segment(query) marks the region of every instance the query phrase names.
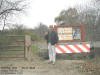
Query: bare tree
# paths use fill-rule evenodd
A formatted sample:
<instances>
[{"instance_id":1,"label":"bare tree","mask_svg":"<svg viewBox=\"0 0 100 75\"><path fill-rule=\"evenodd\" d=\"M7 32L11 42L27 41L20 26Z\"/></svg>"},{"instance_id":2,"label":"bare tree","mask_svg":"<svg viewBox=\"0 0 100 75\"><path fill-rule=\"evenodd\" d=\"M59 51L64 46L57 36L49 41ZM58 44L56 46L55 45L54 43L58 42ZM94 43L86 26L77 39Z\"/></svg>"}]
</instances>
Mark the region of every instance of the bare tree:
<instances>
[{"instance_id":1,"label":"bare tree","mask_svg":"<svg viewBox=\"0 0 100 75\"><path fill-rule=\"evenodd\" d=\"M4 30L5 26L6 26L6 22L7 18L8 17L12 15L18 13L16 12L20 12L24 11L25 7L26 9L27 4L26 3L25 4L26 0L0 0L0 20L3 20L4 24L3 22L3 26L4 25L2 30ZM1 24L1 25L2 25L2 24Z\"/></svg>"}]
</instances>

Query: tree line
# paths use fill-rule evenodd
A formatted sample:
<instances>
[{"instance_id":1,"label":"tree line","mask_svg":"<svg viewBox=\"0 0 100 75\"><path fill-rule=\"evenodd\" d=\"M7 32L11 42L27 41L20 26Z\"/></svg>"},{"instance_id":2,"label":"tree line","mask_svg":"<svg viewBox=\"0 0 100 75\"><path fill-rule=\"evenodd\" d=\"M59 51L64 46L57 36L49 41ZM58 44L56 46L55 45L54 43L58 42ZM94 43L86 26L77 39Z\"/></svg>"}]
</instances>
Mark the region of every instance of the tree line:
<instances>
[{"instance_id":1,"label":"tree line","mask_svg":"<svg viewBox=\"0 0 100 75\"><path fill-rule=\"evenodd\" d=\"M55 21L57 25L78 25L85 24L85 39L89 41L94 40L98 40L100 39L98 38L93 39L95 38L93 37L100 37L99 32L100 34L100 29L99 31L100 25L99 26L100 22L100 12L99 14L100 10L99 11L100 7L100 1L98 0L91 0L91 5L88 6L88 4L85 6L78 5L72 8L69 8L61 11L59 15L60 16L55 17L54 20ZM14 15L18 15L16 14L24 12L27 6L26 0L0 0L0 27L2 26L1 30L0 31L0 38L3 35L30 35L32 37L32 41L36 41L43 40L44 38L44 32L47 31L48 31L48 29L47 25L46 25L42 23L38 24L38 26L33 29L29 29L23 25L21 24L8 24L7 22L8 19L9 21L9 17L13 16ZM9 29L5 29L5 27L8 25L9 27Z\"/></svg>"},{"instance_id":2,"label":"tree line","mask_svg":"<svg viewBox=\"0 0 100 75\"><path fill-rule=\"evenodd\" d=\"M91 0L91 2L88 2L91 3L91 5L88 5L88 3L87 4L86 6L77 5L76 7L67 9L66 10L62 10L59 15L59 17L58 15L55 19L56 24L59 25L79 25L84 24L85 26L85 40L90 41L94 41L98 40L96 41L100 40L99 36L100 38L100 29L99 31L100 25L100 1L98 0Z\"/></svg>"}]
</instances>

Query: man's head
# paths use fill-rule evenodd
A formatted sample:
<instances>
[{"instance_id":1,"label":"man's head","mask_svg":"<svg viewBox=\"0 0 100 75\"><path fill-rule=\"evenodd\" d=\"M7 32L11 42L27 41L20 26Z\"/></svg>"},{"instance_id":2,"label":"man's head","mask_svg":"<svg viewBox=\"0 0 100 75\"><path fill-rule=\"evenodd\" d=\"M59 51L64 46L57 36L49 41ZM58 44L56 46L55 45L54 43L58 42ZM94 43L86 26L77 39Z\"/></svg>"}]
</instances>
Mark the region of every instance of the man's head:
<instances>
[{"instance_id":1,"label":"man's head","mask_svg":"<svg viewBox=\"0 0 100 75\"><path fill-rule=\"evenodd\" d=\"M53 30L53 26L49 26L49 29L50 31Z\"/></svg>"}]
</instances>

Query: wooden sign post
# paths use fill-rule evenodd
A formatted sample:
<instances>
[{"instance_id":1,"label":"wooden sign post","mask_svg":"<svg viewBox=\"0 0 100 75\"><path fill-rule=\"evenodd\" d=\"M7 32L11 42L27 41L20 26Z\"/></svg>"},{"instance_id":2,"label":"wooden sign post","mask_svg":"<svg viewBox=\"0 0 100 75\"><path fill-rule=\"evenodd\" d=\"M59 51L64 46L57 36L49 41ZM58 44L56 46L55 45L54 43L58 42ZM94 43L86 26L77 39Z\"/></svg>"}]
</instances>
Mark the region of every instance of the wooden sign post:
<instances>
[{"instance_id":1,"label":"wooden sign post","mask_svg":"<svg viewBox=\"0 0 100 75\"><path fill-rule=\"evenodd\" d=\"M25 58L30 61L31 59L31 37L28 35L26 35L25 38Z\"/></svg>"}]
</instances>

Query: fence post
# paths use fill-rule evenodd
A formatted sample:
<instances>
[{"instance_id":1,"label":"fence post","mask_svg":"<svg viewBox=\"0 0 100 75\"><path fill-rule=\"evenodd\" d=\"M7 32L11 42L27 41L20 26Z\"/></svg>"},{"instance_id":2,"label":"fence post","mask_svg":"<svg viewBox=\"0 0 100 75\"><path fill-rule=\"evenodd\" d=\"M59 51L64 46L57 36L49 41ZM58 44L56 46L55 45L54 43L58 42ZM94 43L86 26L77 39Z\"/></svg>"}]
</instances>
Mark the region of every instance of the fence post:
<instances>
[{"instance_id":1,"label":"fence post","mask_svg":"<svg viewBox=\"0 0 100 75\"><path fill-rule=\"evenodd\" d=\"M25 35L25 57L29 62L31 59L31 36L27 35Z\"/></svg>"}]
</instances>

